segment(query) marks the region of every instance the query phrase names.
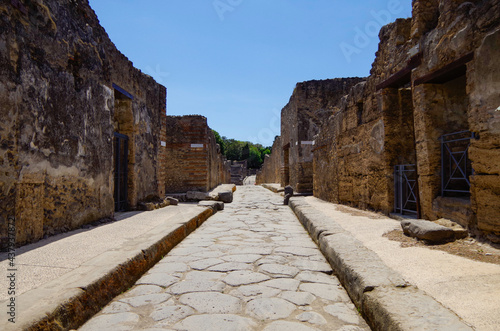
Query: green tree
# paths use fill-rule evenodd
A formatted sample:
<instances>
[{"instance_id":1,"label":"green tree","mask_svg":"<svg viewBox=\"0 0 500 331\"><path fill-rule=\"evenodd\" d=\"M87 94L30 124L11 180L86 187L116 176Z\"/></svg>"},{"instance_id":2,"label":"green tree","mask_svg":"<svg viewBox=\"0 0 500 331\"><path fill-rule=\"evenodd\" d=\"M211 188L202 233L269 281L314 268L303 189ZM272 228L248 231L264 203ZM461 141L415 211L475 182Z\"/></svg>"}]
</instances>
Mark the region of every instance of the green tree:
<instances>
[{"instance_id":1,"label":"green tree","mask_svg":"<svg viewBox=\"0 0 500 331\"><path fill-rule=\"evenodd\" d=\"M219 144L221 152L221 154L225 155L225 148L226 150L225 142L218 132L212 129L212 131L215 137L216 143Z\"/></svg>"}]
</instances>

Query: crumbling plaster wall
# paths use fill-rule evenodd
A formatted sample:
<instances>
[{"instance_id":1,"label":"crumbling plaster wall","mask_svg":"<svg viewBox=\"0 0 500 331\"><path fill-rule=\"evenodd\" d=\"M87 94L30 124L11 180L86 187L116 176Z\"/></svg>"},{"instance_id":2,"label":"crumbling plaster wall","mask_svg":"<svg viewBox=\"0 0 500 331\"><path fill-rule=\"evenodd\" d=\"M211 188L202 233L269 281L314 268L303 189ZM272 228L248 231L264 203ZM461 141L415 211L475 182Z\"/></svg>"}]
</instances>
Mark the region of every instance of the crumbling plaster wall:
<instances>
[{"instance_id":1,"label":"crumbling plaster wall","mask_svg":"<svg viewBox=\"0 0 500 331\"><path fill-rule=\"evenodd\" d=\"M137 181L131 203L150 194L157 194L157 163L160 113L165 110L164 88L136 69L128 59L118 51L105 32L87 1L51 0L6 2L0 5L1 18L0 43L0 103L2 107L0 114L1 143L0 148L0 236L3 245L6 239L7 218L15 218L18 244L32 242L58 231L71 229L104 217L112 217L114 210L113 187L113 140L115 100L114 82L134 96L132 103L135 153L134 158Z\"/></svg>"}]
</instances>

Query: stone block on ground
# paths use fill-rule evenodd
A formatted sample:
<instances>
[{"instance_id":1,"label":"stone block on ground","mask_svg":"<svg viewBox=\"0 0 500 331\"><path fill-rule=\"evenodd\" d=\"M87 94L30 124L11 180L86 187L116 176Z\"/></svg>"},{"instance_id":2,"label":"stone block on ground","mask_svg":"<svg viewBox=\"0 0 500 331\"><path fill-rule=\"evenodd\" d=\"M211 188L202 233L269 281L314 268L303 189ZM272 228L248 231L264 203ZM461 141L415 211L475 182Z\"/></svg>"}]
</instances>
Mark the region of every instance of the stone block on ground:
<instances>
[{"instance_id":1,"label":"stone block on ground","mask_svg":"<svg viewBox=\"0 0 500 331\"><path fill-rule=\"evenodd\" d=\"M186 196L187 200L192 201L213 200L209 193L204 192L192 191L188 191L186 194Z\"/></svg>"},{"instance_id":2,"label":"stone block on ground","mask_svg":"<svg viewBox=\"0 0 500 331\"><path fill-rule=\"evenodd\" d=\"M231 191L225 191L223 192L219 192L218 195L218 200L223 202L226 203L231 203L233 200L233 192Z\"/></svg>"},{"instance_id":3,"label":"stone block on ground","mask_svg":"<svg viewBox=\"0 0 500 331\"><path fill-rule=\"evenodd\" d=\"M406 235L420 239L428 242L437 243L456 239L455 238L455 234L453 230L444 226L435 223L430 221L422 220L402 220L401 224L403 231Z\"/></svg>"},{"instance_id":4,"label":"stone block on ground","mask_svg":"<svg viewBox=\"0 0 500 331\"><path fill-rule=\"evenodd\" d=\"M198 206L207 207L209 207L213 209L214 213L215 213L218 211L224 210L224 202L220 201L200 201L198 204Z\"/></svg>"},{"instance_id":5,"label":"stone block on ground","mask_svg":"<svg viewBox=\"0 0 500 331\"><path fill-rule=\"evenodd\" d=\"M468 235L468 231L463 227L459 224L450 220L442 218L437 220L434 223L444 226L453 230L455 235L455 239L462 239L467 237Z\"/></svg>"},{"instance_id":6,"label":"stone block on ground","mask_svg":"<svg viewBox=\"0 0 500 331\"><path fill-rule=\"evenodd\" d=\"M166 197L166 200L170 202L168 203L171 205L178 205L179 201L178 199L171 197Z\"/></svg>"}]
</instances>

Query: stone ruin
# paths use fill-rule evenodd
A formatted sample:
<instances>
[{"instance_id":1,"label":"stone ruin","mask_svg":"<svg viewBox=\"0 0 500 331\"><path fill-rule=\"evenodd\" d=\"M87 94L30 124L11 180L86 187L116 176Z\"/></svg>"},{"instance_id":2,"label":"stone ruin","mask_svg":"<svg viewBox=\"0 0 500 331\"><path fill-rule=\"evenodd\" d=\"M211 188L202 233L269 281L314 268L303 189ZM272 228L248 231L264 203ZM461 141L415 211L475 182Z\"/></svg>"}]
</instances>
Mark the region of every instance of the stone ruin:
<instances>
[{"instance_id":1,"label":"stone ruin","mask_svg":"<svg viewBox=\"0 0 500 331\"><path fill-rule=\"evenodd\" d=\"M204 147L179 151L184 156L193 158L192 164L181 164L182 171L195 173L193 181L185 182L185 187L207 190L230 179L228 164L221 156L204 118L171 119L166 116L166 88L139 70L115 47L87 1L55 0L36 1L5 1L0 4L0 103L2 107L0 120L0 246L5 248L9 237L7 226L11 222L15 224L17 245L34 242L48 235L77 228L103 218L112 218L115 211L134 209L141 202L165 196L166 190L181 189L181 185L172 180L173 165L179 162L168 148L173 146L172 132L183 132L185 122L198 121L202 133L193 143ZM197 165L198 159L203 159L203 165Z\"/></svg>"},{"instance_id":2,"label":"stone ruin","mask_svg":"<svg viewBox=\"0 0 500 331\"><path fill-rule=\"evenodd\" d=\"M276 139L272 154L266 161L256 181L281 183L283 187L290 184L296 191L312 190L315 196L328 201L387 213L412 214L423 219L434 220L444 218L452 220L467 228L470 233L483 236L494 242L500 242L500 68L497 60L500 56L500 1L469 1L417 0L412 2L413 14L411 18L398 20L381 28L379 48L369 76L342 89L312 81L298 84L288 104L282 111L281 138ZM304 108L306 119L296 116ZM303 125L308 121L314 125Z\"/></svg>"}]
</instances>

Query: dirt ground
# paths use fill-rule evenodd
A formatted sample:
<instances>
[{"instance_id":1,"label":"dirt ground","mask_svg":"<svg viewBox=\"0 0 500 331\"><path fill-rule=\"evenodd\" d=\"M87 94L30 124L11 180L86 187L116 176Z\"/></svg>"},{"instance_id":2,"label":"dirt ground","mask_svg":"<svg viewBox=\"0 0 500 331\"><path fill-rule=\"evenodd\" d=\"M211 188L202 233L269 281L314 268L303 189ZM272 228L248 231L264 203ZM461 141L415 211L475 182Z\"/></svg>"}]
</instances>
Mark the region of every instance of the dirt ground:
<instances>
[{"instance_id":1,"label":"dirt ground","mask_svg":"<svg viewBox=\"0 0 500 331\"><path fill-rule=\"evenodd\" d=\"M424 247L430 249L441 250L455 255L464 257L472 260L489 263L492 263L500 265L500 249L492 246L486 243L482 243L474 239L469 237L451 242L441 244L429 245L418 239L407 236L400 230L394 230L384 234L384 236L391 240L400 242L401 247Z\"/></svg>"}]
</instances>

